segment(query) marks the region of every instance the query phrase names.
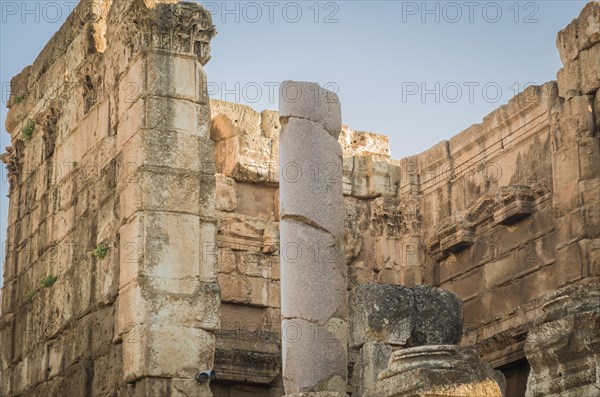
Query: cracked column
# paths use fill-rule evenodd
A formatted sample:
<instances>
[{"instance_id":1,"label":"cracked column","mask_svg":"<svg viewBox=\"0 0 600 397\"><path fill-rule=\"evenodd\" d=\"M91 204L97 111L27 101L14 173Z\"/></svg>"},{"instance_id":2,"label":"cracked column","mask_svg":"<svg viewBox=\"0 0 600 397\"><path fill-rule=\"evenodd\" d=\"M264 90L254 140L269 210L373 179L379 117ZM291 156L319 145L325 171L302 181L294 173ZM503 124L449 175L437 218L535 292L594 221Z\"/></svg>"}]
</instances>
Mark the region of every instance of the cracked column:
<instances>
[{"instance_id":1,"label":"cracked column","mask_svg":"<svg viewBox=\"0 0 600 397\"><path fill-rule=\"evenodd\" d=\"M345 395L347 380L347 345L348 333L347 272L344 254L344 203L342 189L342 149L337 140L341 130L341 108L338 96L314 83L285 81L280 87L280 113L282 128L280 142L281 177L280 182L280 237L283 380L286 393L329 392L321 395L334 396Z\"/></svg>"}]
</instances>

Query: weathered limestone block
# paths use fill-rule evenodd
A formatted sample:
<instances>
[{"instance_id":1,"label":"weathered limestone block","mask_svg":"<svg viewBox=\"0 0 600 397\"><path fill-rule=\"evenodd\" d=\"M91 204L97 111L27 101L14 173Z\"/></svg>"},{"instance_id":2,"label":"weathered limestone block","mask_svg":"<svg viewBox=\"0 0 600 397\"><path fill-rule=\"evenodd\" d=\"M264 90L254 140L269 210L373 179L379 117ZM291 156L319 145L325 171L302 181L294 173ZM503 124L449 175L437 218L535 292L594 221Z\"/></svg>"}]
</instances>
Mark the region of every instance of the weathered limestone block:
<instances>
[{"instance_id":1,"label":"weathered limestone block","mask_svg":"<svg viewBox=\"0 0 600 397\"><path fill-rule=\"evenodd\" d=\"M574 144L578 138L594 136L596 124L594 117L593 104L595 98L590 95L576 96L562 103L559 118L551 124L553 137L556 149Z\"/></svg>"},{"instance_id":2,"label":"weathered limestone block","mask_svg":"<svg viewBox=\"0 0 600 397\"><path fill-rule=\"evenodd\" d=\"M460 341L463 317L462 301L454 293L437 288L425 286L417 286L409 288L398 285L365 284L355 287L352 293L350 307L350 346L357 347L369 341L375 341L397 346L413 346L447 344L458 344Z\"/></svg>"},{"instance_id":3,"label":"weathered limestone block","mask_svg":"<svg viewBox=\"0 0 600 397\"><path fill-rule=\"evenodd\" d=\"M577 18L573 20L570 24L558 33L556 43L563 65L575 60L579 56L580 52L592 46L600 41L600 4L596 1L589 1L586 5Z\"/></svg>"},{"instance_id":4,"label":"weathered limestone block","mask_svg":"<svg viewBox=\"0 0 600 397\"><path fill-rule=\"evenodd\" d=\"M392 353L387 370L379 374L379 381L364 395L368 397L439 396L478 396L503 397L505 385L504 376L498 371L494 371L489 364L482 362L474 350L451 345L434 345L410 348L396 351Z\"/></svg>"},{"instance_id":5,"label":"weathered limestone block","mask_svg":"<svg viewBox=\"0 0 600 397\"><path fill-rule=\"evenodd\" d=\"M438 288L426 286L415 286L413 289L415 297L415 310L416 312L415 323L411 336L411 346L445 344L459 344L461 337L463 318L463 305L461 300L455 293Z\"/></svg>"},{"instance_id":6,"label":"weathered limestone block","mask_svg":"<svg viewBox=\"0 0 600 397\"><path fill-rule=\"evenodd\" d=\"M141 325L133 329L123 340L123 357L124 381L131 382L149 376L168 378L182 378L193 379L199 368L212 368L214 358L214 335L201 329L168 325L148 324L150 325ZM189 341L186 343L173 343L174 340ZM197 341L191 344L190 341Z\"/></svg>"},{"instance_id":7,"label":"weathered limestone block","mask_svg":"<svg viewBox=\"0 0 600 397\"><path fill-rule=\"evenodd\" d=\"M543 314L528 334L525 346L525 351L531 370L529 375L526 396L531 397L575 395L596 395L598 391L598 375L600 351L600 283L571 286L550 294L544 298Z\"/></svg>"},{"instance_id":8,"label":"weathered limestone block","mask_svg":"<svg viewBox=\"0 0 600 397\"><path fill-rule=\"evenodd\" d=\"M257 182L276 182L278 176L277 168L278 154L278 132L281 127L278 120L274 119L274 112L267 111L259 113L248 107L216 100L210 100L211 110L214 116L210 126L210 135L215 144L215 159L217 172L240 181Z\"/></svg>"},{"instance_id":9,"label":"weathered limestone block","mask_svg":"<svg viewBox=\"0 0 600 397\"><path fill-rule=\"evenodd\" d=\"M280 246L283 382L286 393L313 392L322 391L344 393L346 389L348 353L347 270L344 254L344 202L342 190L342 151L337 139L341 125L340 105L336 95L320 88L317 84L284 82L280 91L280 110L282 125L280 144L280 167L281 171L280 194ZM325 103L307 95L311 89L321 97L327 97L330 101ZM296 98L290 97L289 88L296 88Z\"/></svg>"},{"instance_id":10,"label":"weathered limestone block","mask_svg":"<svg viewBox=\"0 0 600 397\"><path fill-rule=\"evenodd\" d=\"M216 193L215 206L216 210L231 212L235 210L237 206L237 200L235 186L235 181L231 178L229 178L221 174L216 174Z\"/></svg>"},{"instance_id":11,"label":"weathered limestone block","mask_svg":"<svg viewBox=\"0 0 600 397\"><path fill-rule=\"evenodd\" d=\"M377 155L389 158L391 155L389 145L389 140L387 136L365 131L357 131L350 129L347 125L342 125L342 130L339 137L339 141L342 147L344 153L344 157Z\"/></svg>"},{"instance_id":12,"label":"weathered limestone block","mask_svg":"<svg viewBox=\"0 0 600 397\"><path fill-rule=\"evenodd\" d=\"M352 382L353 386L353 396L362 397L368 389L372 388L377 381L379 373L386 369L392 350L391 346L383 343L371 342L366 342L359 351L358 359L354 366Z\"/></svg>"},{"instance_id":13,"label":"weathered limestone block","mask_svg":"<svg viewBox=\"0 0 600 397\"><path fill-rule=\"evenodd\" d=\"M280 118L296 117L312 121L319 124L337 141L341 131L342 120L341 113L341 105L338 96L334 93L325 89L314 83L306 82L284 81L280 87L280 105L279 112Z\"/></svg>"},{"instance_id":14,"label":"weathered limestone block","mask_svg":"<svg viewBox=\"0 0 600 397\"><path fill-rule=\"evenodd\" d=\"M275 111L270 110L266 110L261 113L261 120L260 127L262 134L273 140L274 142L278 142L281 130L281 124L279 118L279 113ZM274 149L279 146L274 144L273 150Z\"/></svg>"},{"instance_id":15,"label":"weathered limestone block","mask_svg":"<svg viewBox=\"0 0 600 397\"><path fill-rule=\"evenodd\" d=\"M414 308L415 310L414 295L412 289L396 285L364 284L354 288L349 305L350 309L350 346L358 347L369 341L373 341L385 343L392 345L403 346L407 344L414 326L415 317Z\"/></svg>"},{"instance_id":16,"label":"weathered limestone block","mask_svg":"<svg viewBox=\"0 0 600 397\"><path fill-rule=\"evenodd\" d=\"M600 86L600 72L597 70L600 63L600 42L592 47L582 51L577 59L567 64L557 72L557 79L560 96L566 99L579 95L586 95L593 94Z\"/></svg>"}]
</instances>

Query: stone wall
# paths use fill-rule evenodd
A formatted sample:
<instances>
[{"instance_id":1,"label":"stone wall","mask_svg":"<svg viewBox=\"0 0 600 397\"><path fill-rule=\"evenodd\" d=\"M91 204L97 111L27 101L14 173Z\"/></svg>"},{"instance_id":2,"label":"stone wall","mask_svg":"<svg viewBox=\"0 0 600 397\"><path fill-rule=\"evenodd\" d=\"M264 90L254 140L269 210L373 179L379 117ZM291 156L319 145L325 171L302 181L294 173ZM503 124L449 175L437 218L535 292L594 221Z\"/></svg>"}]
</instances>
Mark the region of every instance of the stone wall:
<instances>
[{"instance_id":1,"label":"stone wall","mask_svg":"<svg viewBox=\"0 0 600 397\"><path fill-rule=\"evenodd\" d=\"M542 298L560 287L599 277L600 191L600 157L595 92L600 86L598 74L600 58L593 56L598 48L598 2L587 5L580 18L559 34L558 44L565 67L558 74L558 81L529 88L489 115L482 122L416 156L397 161L391 159L386 136L344 128L339 140L344 150L343 182L346 205L346 254L350 278L349 287L373 282L408 285L429 284L456 292L464 301L465 328L462 345L475 347L485 360L506 372L509 386L523 389L527 368L523 347L528 330L541 314ZM243 240L256 240L255 248L245 247L237 255L237 269L228 258L232 253L220 254L219 268L224 307L232 303L238 310L255 311L253 325L278 318L277 223L278 177L294 178L294 169L284 163L279 170L278 135L280 127L277 114L268 110L260 113L244 106L211 100L213 118L211 136L216 142L217 186L217 209L221 208L219 240L242 230ZM254 267L249 274L243 256L255 251L262 279ZM576 34L588 36L573 54ZM315 164L314 173L326 173L325 165ZM271 335L274 342L279 337L276 328ZM356 361L357 351L351 351L351 361ZM252 351L267 351L255 344ZM585 25L575 34L573 26ZM240 215L252 215L252 223ZM274 358L272 370L280 363ZM274 376L272 385L279 384Z\"/></svg>"},{"instance_id":2,"label":"stone wall","mask_svg":"<svg viewBox=\"0 0 600 397\"><path fill-rule=\"evenodd\" d=\"M207 384L200 385L193 379L200 369L212 368L215 348L213 330L219 328L219 296L214 249L201 254L199 241L215 243L213 144L209 137L210 111L203 68L210 56L210 40L215 33L209 13L192 2L178 5L141 1L83 0L33 63L12 80L7 127L13 144L2 158L7 165L10 181L7 254L4 266L1 327L2 365L0 395L53 396L184 395L209 393Z\"/></svg>"}]
</instances>

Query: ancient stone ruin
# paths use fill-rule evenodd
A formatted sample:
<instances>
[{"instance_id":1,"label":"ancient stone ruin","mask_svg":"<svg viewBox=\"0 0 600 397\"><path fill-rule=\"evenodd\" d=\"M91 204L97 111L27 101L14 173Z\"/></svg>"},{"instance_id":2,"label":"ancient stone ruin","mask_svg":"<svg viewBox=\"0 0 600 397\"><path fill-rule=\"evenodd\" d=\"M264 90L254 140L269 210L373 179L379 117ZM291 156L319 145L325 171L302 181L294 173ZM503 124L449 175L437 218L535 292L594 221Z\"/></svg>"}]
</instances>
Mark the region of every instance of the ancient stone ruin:
<instances>
[{"instance_id":1,"label":"ancient stone ruin","mask_svg":"<svg viewBox=\"0 0 600 397\"><path fill-rule=\"evenodd\" d=\"M391 159L387 137L342 126L343 105L336 95L312 83L285 82L280 85L279 113L208 99L204 66L210 59L210 43L216 32L209 13L198 4L168 0L83 0L34 61L12 80L6 127L12 144L1 157L9 173L10 199L0 318L0 396L137 396L294 397L499 396L600 396L600 2L589 2L578 17L558 34L557 45L563 65L555 81L527 89L470 128L420 154L400 160Z\"/></svg>"}]
</instances>

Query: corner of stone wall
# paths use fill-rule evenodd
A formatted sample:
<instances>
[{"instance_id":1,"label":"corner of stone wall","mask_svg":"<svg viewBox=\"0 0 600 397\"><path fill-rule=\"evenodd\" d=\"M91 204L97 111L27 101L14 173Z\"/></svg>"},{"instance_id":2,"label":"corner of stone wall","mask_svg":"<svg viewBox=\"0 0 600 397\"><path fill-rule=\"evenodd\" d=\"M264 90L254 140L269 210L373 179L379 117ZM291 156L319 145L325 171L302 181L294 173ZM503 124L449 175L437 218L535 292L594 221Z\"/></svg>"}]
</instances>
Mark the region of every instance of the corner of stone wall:
<instances>
[{"instance_id":1,"label":"corner of stone wall","mask_svg":"<svg viewBox=\"0 0 600 397\"><path fill-rule=\"evenodd\" d=\"M210 395L208 383L200 384L193 377L201 370L213 368L215 344L214 330L220 326L220 302L215 252L216 239L214 146L209 136L210 113L204 65L210 58L210 41L215 33L210 15L200 6L192 3L83 0L33 63L12 80L6 127L11 136L11 146L2 157L9 172L10 189L7 254L5 260L2 311L2 395L103 395L131 389L137 395Z\"/></svg>"}]
</instances>

